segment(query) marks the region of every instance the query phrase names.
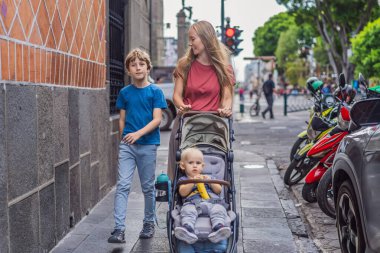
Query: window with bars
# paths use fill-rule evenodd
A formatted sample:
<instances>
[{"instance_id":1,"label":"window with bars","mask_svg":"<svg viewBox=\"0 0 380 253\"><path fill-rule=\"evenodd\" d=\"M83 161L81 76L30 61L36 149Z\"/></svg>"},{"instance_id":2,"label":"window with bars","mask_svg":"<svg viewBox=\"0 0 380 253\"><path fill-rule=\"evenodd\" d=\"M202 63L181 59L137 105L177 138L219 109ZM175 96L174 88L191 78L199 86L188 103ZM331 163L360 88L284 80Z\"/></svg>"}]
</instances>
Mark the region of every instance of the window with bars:
<instances>
[{"instance_id":1,"label":"window with bars","mask_svg":"<svg viewBox=\"0 0 380 253\"><path fill-rule=\"evenodd\" d=\"M110 77L110 114L113 115L117 113L116 104L117 97L120 91L124 86L124 35L124 8L125 6L124 1L116 0L109 0L109 55Z\"/></svg>"}]
</instances>

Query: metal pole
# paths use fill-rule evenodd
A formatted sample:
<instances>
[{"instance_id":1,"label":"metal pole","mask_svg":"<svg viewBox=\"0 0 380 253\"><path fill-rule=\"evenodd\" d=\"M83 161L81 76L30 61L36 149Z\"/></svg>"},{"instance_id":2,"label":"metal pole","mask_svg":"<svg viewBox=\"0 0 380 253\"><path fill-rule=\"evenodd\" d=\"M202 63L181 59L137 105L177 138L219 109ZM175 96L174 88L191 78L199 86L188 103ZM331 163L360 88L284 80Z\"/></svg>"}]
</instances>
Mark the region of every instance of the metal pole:
<instances>
[{"instance_id":1,"label":"metal pole","mask_svg":"<svg viewBox=\"0 0 380 253\"><path fill-rule=\"evenodd\" d=\"M225 39L224 28L224 19L225 21L224 14L225 16L224 11L224 0L221 0L221 39L224 44Z\"/></svg>"},{"instance_id":2,"label":"metal pole","mask_svg":"<svg viewBox=\"0 0 380 253\"><path fill-rule=\"evenodd\" d=\"M284 96L284 116L287 116L287 102L288 96L285 91Z\"/></svg>"}]
</instances>

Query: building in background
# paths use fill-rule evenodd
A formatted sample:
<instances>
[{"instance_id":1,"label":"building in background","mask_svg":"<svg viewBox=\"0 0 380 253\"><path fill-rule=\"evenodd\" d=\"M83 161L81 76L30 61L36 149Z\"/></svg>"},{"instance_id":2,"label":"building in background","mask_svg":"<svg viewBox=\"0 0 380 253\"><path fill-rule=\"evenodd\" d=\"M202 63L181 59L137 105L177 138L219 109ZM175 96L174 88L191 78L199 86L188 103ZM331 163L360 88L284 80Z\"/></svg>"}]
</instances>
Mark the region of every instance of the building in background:
<instances>
[{"instance_id":1,"label":"building in background","mask_svg":"<svg viewBox=\"0 0 380 253\"><path fill-rule=\"evenodd\" d=\"M146 49L152 56L153 63L158 54L152 51L163 51L163 48L152 48L152 32L153 0L95 0L91 1L79 0L41 0L17 1L0 1L0 235L0 252L49 252L69 231L80 220L108 193L116 182L117 150L119 138L118 127L118 115L114 107L115 97L128 79L123 67L124 55L131 49L137 47Z\"/></svg>"},{"instance_id":2,"label":"building in background","mask_svg":"<svg viewBox=\"0 0 380 253\"><path fill-rule=\"evenodd\" d=\"M173 37L169 37L165 38L165 57L164 66L176 66L178 58L177 47L177 39L176 39Z\"/></svg>"}]
</instances>

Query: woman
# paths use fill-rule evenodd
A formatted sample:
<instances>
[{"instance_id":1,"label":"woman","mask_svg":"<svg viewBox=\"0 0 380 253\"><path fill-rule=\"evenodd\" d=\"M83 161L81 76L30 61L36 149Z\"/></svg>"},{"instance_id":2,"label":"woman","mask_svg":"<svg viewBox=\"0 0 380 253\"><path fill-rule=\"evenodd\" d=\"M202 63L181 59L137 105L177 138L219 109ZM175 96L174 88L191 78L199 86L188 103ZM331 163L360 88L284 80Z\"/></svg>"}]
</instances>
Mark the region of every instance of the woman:
<instances>
[{"instance_id":1,"label":"woman","mask_svg":"<svg viewBox=\"0 0 380 253\"><path fill-rule=\"evenodd\" d=\"M206 21L200 21L193 24L188 31L189 41L189 48L187 52L178 62L173 74L175 84L173 96L173 101L175 105L179 110L179 114L174 122L171 134L169 147L168 170L168 175L173 181L176 161L175 160L175 153L178 148L178 142L175 138L179 125L179 119L180 115L190 110L197 111L217 111L221 117L228 117L232 115L232 91L235 80L232 68L229 62L230 52L218 39L215 31L212 25Z\"/></svg>"}]
</instances>

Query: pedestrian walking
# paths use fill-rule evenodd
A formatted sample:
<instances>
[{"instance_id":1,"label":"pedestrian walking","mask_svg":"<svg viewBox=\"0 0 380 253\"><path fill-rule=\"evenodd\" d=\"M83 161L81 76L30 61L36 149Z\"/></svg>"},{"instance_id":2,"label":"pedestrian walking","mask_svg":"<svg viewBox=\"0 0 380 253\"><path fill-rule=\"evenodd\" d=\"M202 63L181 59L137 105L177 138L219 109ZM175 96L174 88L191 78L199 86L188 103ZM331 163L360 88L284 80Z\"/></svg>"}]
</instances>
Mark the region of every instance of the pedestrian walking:
<instances>
[{"instance_id":1,"label":"pedestrian walking","mask_svg":"<svg viewBox=\"0 0 380 253\"><path fill-rule=\"evenodd\" d=\"M274 119L273 110L273 94L275 87L275 85L272 79L273 77L274 76L270 73L268 76L268 80L264 82L263 87L263 91L268 105L266 109L262 112L262 116L265 120L266 117L265 116L268 111L270 114L270 119Z\"/></svg>"},{"instance_id":2,"label":"pedestrian walking","mask_svg":"<svg viewBox=\"0 0 380 253\"><path fill-rule=\"evenodd\" d=\"M232 67L229 61L230 57L230 51L218 40L217 35L212 25L207 21L200 21L193 24L188 31L189 41L189 47L186 54L179 60L173 74L175 84L173 96L173 101L179 112L174 122L171 134L169 147L168 168L168 175L173 180L176 161L175 160L175 153L178 148L178 142L175 138L179 125L179 119L180 115L190 110L199 111L217 111L221 117L228 117L232 115L232 91L235 80Z\"/></svg>"},{"instance_id":3,"label":"pedestrian walking","mask_svg":"<svg viewBox=\"0 0 380 253\"><path fill-rule=\"evenodd\" d=\"M154 186L157 148L160 143L160 136L159 127L162 116L162 109L166 108L167 106L162 90L157 85L148 82L148 75L152 66L149 55L145 52L139 49L134 49L127 56L125 60L125 67L128 74L132 79L132 84L125 87L119 93L116 104L117 108L120 109L119 130L121 134L121 141L119 145L118 168L118 178L115 196L114 211L115 227L108 240L109 243L125 243L124 237L126 213L129 194L135 170L137 168L145 203L143 226L139 236L141 238L151 238L154 234L155 202Z\"/></svg>"}]
</instances>

